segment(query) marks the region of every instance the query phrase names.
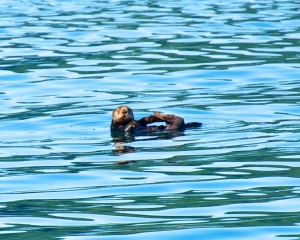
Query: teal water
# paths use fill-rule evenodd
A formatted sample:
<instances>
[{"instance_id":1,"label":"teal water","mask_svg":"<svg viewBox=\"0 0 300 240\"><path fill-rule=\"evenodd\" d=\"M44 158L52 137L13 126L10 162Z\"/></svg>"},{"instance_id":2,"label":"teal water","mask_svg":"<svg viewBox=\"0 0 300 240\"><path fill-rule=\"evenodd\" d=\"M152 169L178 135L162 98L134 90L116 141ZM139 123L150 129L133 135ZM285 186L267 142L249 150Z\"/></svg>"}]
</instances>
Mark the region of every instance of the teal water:
<instances>
[{"instance_id":1,"label":"teal water","mask_svg":"<svg viewBox=\"0 0 300 240\"><path fill-rule=\"evenodd\" d=\"M300 150L300 125L299 2L288 0L177 1L67 0L29 0L11 1L5 0L0 3L0 181L0 239L53 239L76 240L115 239L193 239L228 240L238 239L291 240L300 239ZM188 121L201 121L203 128L186 130L183 134L168 134L164 132L121 139L112 138L110 131L111 111L119 105L129 105L134 111L137 119L156 111L183 116ZM122 166L122 160L129 163Z\"/></svg>"}]
</instances>

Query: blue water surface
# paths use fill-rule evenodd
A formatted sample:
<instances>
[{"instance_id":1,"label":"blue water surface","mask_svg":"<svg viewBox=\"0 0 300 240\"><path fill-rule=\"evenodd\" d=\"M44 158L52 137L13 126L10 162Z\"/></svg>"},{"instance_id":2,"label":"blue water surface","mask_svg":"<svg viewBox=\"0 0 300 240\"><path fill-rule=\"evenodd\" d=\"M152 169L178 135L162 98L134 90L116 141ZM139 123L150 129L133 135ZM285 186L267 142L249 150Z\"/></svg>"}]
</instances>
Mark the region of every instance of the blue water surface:
<instances>
[{"instance_id":1,"label":"blue water surface","mask_svg":"<svg viewBox=\"0 0 300 240\"><path fill-rule=\"evenodd\" d=\"M0 239L53 239L76 240L113 239L194 239L227 240L241 239L288 240L300 239L300 172L299 151L300 127L299 1L288 0L175 1L71 0L29 0L11 1L5 0L0 3L0 191ZM187 121L203 122L202 128L187 130L183 133L160 132L135 136L114 137L110 132L111 112L120 105L127 105L133 108L136 120L155 111L182 116Z\"/></svg>"}]
</instances>

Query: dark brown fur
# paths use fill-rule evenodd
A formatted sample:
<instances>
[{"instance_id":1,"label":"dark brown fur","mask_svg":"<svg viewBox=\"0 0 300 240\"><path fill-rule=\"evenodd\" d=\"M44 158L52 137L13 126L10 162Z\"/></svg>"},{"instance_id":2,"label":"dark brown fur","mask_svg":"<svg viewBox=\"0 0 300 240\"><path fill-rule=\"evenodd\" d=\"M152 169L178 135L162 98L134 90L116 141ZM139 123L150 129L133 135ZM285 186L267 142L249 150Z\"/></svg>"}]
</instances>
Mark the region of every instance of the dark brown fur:
<instances>
[{"instance_id":1,"label":"dark brown fur","mask_svg":"<svg viewBox=\"0 0 300 240\"><path fill-rule=\"evenodd\" d=\"M178 130L182 131L187 128L194 127L200 127L202 124L198 122L193 122L185 124L183 118L173 115L164 115L158 112L154 112L154 115L147 116L142 118L138 121L134 120L133 110L127 106L120 106L113 111L112 115L111 130L116 130L124 132L132 132L136 131L145 132L149 132L167 130ZM148 126L146 125L157 122L165 122L166 126L161 125L159 126Z\"/></svg>"}]
</instances>

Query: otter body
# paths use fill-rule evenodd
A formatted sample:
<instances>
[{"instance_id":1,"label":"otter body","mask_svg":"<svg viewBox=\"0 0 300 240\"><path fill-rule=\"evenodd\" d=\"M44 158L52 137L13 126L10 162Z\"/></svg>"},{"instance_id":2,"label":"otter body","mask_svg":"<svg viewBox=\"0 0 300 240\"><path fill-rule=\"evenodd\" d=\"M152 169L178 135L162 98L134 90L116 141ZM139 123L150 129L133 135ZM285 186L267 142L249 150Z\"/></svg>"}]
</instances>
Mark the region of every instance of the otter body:
<instances>
[{"instance_id":1,"label":"otter body","mask_svg":"<svg viewBox=\"0 0 300 240\"><path fill-rule=\"evenodd\" d=\"M164 115L160 113L156 112L152 115L144 117L139 120L138 121L134 120L134 115L132 109L127 106L120 106L113 111L112 115L111 130L115 130L123 132L153 132L166 130L173 131L182 131L187 128L196 127L200 127L202 124L198 122L193 122L185 124L184 119L180 117L173 115ZM162 125L158 126L148 126L146 125L157 122L165 122L166 126Z\"/></svg>"}]
</instances>

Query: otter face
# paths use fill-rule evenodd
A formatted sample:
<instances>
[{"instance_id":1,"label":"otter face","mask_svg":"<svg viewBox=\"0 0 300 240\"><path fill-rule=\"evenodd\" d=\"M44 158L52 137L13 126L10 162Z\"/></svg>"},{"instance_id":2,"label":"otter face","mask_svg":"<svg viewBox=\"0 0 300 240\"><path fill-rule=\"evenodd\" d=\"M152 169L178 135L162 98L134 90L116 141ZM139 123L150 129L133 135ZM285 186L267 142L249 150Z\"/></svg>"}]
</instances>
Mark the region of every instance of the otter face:
<instances>
[{"instance_id":1,"label":"otter face","mask_svg":"<svg viewBox=\"0 0 300 240\"><path fill-rule=\"evenodd\" d=\"M113 111L112 116L114 122L123 125L125 125L129 123L134 120L134 117L132 109L126 106L120 106Z\"/></svg>"}]
</instances>

